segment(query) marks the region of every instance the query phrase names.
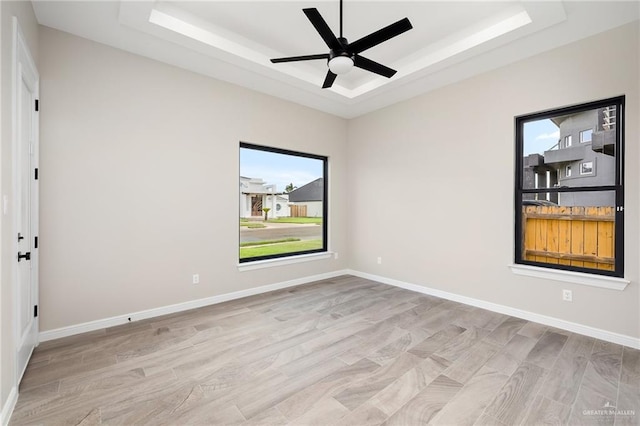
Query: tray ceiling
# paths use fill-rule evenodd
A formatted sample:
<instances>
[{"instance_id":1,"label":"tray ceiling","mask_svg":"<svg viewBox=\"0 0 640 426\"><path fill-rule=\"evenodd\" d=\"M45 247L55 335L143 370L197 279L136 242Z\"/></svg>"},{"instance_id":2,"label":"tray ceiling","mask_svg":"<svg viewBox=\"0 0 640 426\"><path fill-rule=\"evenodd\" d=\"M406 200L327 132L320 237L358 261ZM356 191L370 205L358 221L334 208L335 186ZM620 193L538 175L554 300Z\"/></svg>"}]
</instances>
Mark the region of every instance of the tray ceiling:
<instances>
[{"instance_id":1,"label":"tray ceiling","mask_svg":"<svg viewBox=\"0 0 640 426\"><path fill-rule=\"evenodd\" d=\"M413 29L365 52L367 57L399 71L391 80L356 68L338 77L332 89L321 89L327 68L324 60L273 65L268 59L275 57L325 53L329 50L303 13L302 8L316 7L337 35L339 24L339 1L316 0L312 1L105 1L34 1L34 8L39 23L57 29L222 80L230 82L346 118L351 118L440 87L638 19L640 6L637 2L511 1L495 2L473 1L374 1L344 0L344 34L351 42L406 16L412 21Z\"/></svg>"}]
</instances>

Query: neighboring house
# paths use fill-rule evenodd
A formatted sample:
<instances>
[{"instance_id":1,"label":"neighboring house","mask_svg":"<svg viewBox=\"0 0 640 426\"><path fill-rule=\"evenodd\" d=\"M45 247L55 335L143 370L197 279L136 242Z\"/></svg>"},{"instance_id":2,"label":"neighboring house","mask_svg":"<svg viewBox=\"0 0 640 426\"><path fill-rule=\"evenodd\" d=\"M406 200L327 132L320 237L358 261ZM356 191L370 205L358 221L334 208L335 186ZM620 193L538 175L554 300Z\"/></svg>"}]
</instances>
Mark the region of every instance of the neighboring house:
<instances>
[{"instance_id":1,"label":"neighboring house","mask_svg":"<svg viewBox=\"0 0 640 426\"><path fill-rule=\"evenodd\" d=\"M257 217L264 217L264 207L270 207L269 217L286 217L290 215L289 211L287 194L278 193L275 184L268 184L259 178L252 178L240 176L240 217L244 218Z\"/></svg>"},{"instance_id":2,"label":"neighboring house","mask_svg":"<svg viewBox=\"0 0 640 426\"><path fill-rule=\"evenodd\" d=\"M559 141L555 146L541 154L530 154L525 160L524 178L526 187L534 188L594 186L613 185L615 177L615 127L616 113L615 108L602 108L581 113L557 117L551 120L559 127ZM556 194L552 193L548 194L548 200L563 206L615 206L615 193L568 192ZM533 199L532 193L524 199Z\"/></svg>"},{"instance_id":3,"label":"neighboring house","mask_svg":"<svg viewBox=\"0 0 640 426\"><path fill-rule=\"evenodd\" d=\"M324 178L319 178L303 186L292 191L288 194L292 212L294 216L323 217L324 182ZM304 214L295 214L296 211L306 211Z\"/></svg>"}]
</instances>

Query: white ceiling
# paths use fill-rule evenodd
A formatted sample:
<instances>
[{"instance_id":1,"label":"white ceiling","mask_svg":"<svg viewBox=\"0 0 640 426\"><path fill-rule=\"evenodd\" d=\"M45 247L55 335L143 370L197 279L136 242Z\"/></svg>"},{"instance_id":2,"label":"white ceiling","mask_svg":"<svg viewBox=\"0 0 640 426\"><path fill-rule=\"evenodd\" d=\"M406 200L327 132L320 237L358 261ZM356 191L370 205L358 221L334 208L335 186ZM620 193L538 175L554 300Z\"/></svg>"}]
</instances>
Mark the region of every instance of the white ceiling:
<instances>
[{"instance_id":1,"label":"white ceiling","mask_svg":"<svg viewBox=\"0 0 640 426\"><path fill-rule=\"evenodd\" d=\"M302 11L303 8L316 7L337 36L339 29L339 0L233 1L63 1L33 1L36 16L40 24L222 80L230 82L346 118L351 118L431 90L639 19L640 2L588 1L584 2L552 0L542 1L378 1L344 0L344 36L353 41L405 17L411 19L413 29L367 51L362 55L398 70L390 80L356 68L347 74L339 76L331 89L320 89L328 67L324 60L278 64L271 64L269 58L311 54L328 53L328 49Z\"/></svg>"}]
</instances>

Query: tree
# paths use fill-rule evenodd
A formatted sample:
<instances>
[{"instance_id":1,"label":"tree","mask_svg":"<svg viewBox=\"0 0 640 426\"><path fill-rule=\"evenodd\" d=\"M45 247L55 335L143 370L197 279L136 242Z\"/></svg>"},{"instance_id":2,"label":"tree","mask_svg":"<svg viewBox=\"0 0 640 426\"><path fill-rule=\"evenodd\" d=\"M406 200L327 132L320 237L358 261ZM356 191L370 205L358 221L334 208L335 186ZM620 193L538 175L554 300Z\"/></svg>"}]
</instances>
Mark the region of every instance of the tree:
<instances>
[{"instance_id":1,"label":"tree","mask_svg":"<svg viewBox=\"0 0 640 426\"><path fill-rule=\"evenodd\" d=\"M285 191L287 193L291 192L296 189L298 188L292 184L294 183L291 183L286 186Z\"/></svg>"},{"instance_id":2,"label":"tree","mask_svg":"<svg viewBox=\"0 0 640 426\"><path fill-rule=\"evenodd\" d=\"M269 220L268 219L268 212L272 209L270 208L267 207L263 208L263 210L265 214L265 221Z\"/></svg>"}]
</instances>

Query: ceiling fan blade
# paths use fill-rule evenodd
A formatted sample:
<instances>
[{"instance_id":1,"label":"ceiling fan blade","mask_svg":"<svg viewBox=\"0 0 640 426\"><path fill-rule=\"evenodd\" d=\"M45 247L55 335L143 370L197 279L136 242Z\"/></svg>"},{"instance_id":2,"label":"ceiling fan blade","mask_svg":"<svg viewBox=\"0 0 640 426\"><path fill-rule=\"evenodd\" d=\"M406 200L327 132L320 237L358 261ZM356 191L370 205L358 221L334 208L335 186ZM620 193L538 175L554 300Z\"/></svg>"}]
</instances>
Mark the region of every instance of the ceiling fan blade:
<instances>
[{"instance_id":1,"label":"ceiling fan blade","mask_svg":"<svg viewBox=\"0 0 640 426\"><path fill-rule=\"evenodd\" d=\"M326 88L330 88L333 84L337 76L337 75L332 72L329 69L328 71L322 87L323 89Z\"/></svg>"},{"instance_id":2,"label":"ceiling fan blade","mask_svg":"<svg viewBox=\"0 0 640 426\"><path fill-rule=\"evenodd\" d=\"M299 56L279 58L271 59L271 62L274 63L291 62L298 61L315 60L322 59L327 59L329 58L329 54L314 54L316 55L311 55Z\"/></svg>"},{"instance_id":3,"label":"ceiling fan blade","mask_svg":"<svg viewBox=\"0 0 640 426\"><path fill-rule=\"evenodd\" d=\"M355 54L354 61L354 65L359 68L381 75L388 78L392 77L397 71L381 64L361 56Z\"/></svg>"},{"instance_id":4,"label":"ceiling fan blade","mask_svg":"<svg viewBox=\"0 0 640 426\"><path fill-rule=\"evenodd\" d=\"M354 42L349 44L347 50L351 53L356 54L362 52L383 42L401 34L413 28L408 18L405 18L390 25L372 33Z\"/></svg>"},{"instance_id":5,"label":"ceiling fan blade","mask_svg":"<svg viewBox=\"0 0 640 426\"><path fill-rule=\"evenodd\" d=\"M342 50L343 48L342 44L338 40L326 22L322 17L316 8L306 8L308 9L303 9L303 11L317 31L323 39L329 48L335 50Z\"/></svg>"}]
</instances>

